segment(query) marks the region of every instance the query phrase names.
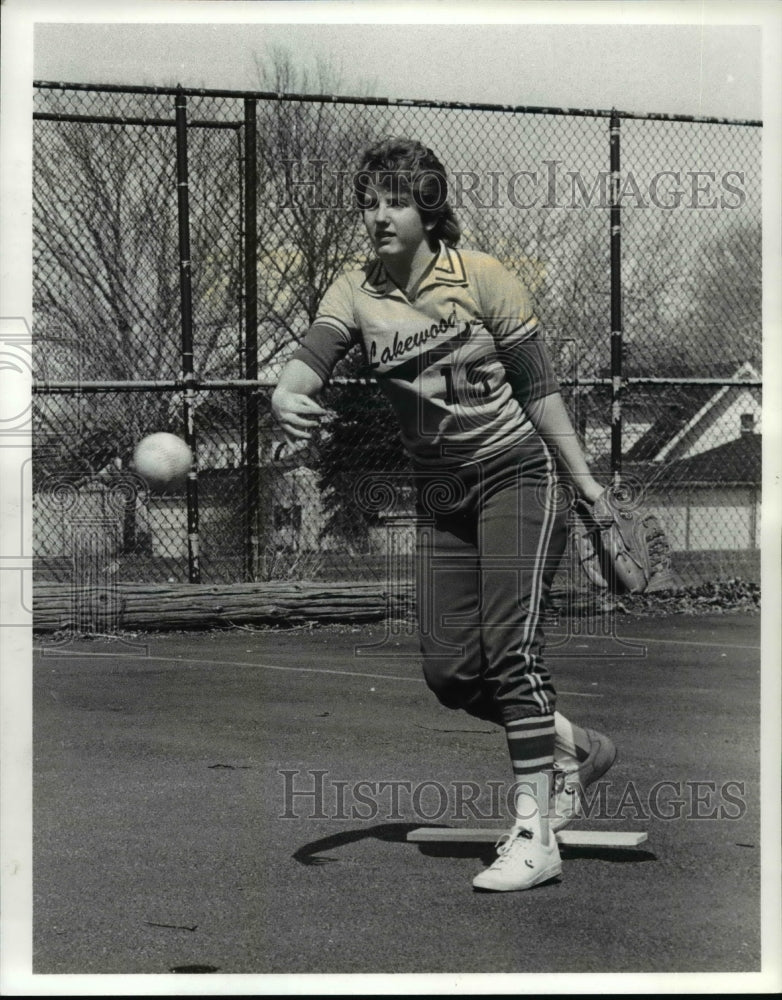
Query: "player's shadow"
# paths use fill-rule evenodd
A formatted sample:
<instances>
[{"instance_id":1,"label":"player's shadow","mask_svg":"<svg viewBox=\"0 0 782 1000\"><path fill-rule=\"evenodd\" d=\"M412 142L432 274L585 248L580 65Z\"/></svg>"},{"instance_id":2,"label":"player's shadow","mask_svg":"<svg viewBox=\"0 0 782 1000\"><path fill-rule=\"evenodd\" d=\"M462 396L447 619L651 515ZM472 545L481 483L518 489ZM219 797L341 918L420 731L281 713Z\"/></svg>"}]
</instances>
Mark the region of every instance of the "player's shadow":
<instances>
[{"instance_id":1,"label":"player's shadow","mask_svg":"<svg viewBox=\"0 0 782 1000\"><path fill-rule=\"evenodd\" d=\"M423 854L430 857L464 859L477 859L489 863L496 855L495 846L490 842L426 841L407 842L407 834L413 830L422 828L420 823L388 823L375 826L343 831L301 846L292 856L296 861L307 866L338 862L340 858L324 856L325 853L363 840L372 839L395 843L404 843L417 848ZM592 847L578 847L560 846L562 860L589 859L607 861L613 863L640 863L658 860L653 852L636 848ZM429 829L438 829L437 825L429 825Z\"/></svg>"},{"instance_id":2,"label":"player's shadow","mask_svg":"<svg viewBox=\"0 0 782 1000\"><path fill-rule=\"evenodd\" d=\"M368 839L375 839L390 842L406 842L407 833L421 825L410 823L389 823L376 826L352 830L346 830L301 846L292 857L302 865L317 865L340 861L337 857L323 857L323 852L331 851L349 844Z\"/></svg>"}]
</instances>

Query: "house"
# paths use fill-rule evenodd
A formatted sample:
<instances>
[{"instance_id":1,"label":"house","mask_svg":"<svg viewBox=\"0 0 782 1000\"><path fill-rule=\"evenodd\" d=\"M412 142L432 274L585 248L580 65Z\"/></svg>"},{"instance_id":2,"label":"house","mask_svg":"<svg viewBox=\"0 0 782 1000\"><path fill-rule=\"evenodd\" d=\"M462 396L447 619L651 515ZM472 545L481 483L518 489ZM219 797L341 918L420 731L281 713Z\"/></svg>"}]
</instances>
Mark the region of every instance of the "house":
<instances>
[{"instance_id":1,"label":"house","mask_svg":"<svg viewBox=\"0 0 782 1000\"><path fill-rule=\"evenodd\" d=\"M676 553L693 553L693 564L711 555L714 566L737 567L736 572L757 572L758 560L762 470L761 391L759 386L696 384L667 390L668 399L661 404L661 394L643 393L652 405L657 400L658 414L622 454L622 478L628 485L639 484L643 489L644 509L657 514ZM759 382L761 376L750 363L743 364L733 378ZM611 466L606 451L592 466L604 479Z\"/></svg>"},{"instance_id":2,"label":"house","mask_svg":"<svg viewBox=\"0 0 782 1000\"><path fill-rule=\"evenodd\" d=\"M664 519L672 546L681 551L734 551L759 549L760 499L762 475L762 436L747 428L740 436L708 450L662 465L656 477L650 481L647 498L650 507L658 506Z\"/></svg>"}]
</instances>

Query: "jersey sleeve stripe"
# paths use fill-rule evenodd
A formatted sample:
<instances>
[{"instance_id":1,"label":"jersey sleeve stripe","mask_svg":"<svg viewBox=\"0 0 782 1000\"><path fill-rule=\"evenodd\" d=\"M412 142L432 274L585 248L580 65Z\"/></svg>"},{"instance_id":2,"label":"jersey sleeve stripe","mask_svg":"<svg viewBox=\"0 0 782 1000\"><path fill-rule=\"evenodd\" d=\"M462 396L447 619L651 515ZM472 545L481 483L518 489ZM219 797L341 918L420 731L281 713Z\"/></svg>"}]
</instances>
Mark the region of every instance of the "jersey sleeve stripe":
<instances>
[{"instance_id":1,"label":"jersey sleeve stripe","mask_svg":"<svg viewBox=\"0 0 782 1000\"><path fill-rule=\"evenodd\" d=\"M302 362L314 371L321 379L325 384L329 379L333 366L320 357L306 345L302 343L293 354L291 358Z\"/></svg>"},{"instance_id":2,"label":"jersey sleeve stripe","mask_svg":"<svg viewBox=\"0 0 782 1000\"><path fill-rule=\"evenodd\" d=\"M303 362L313 369L324 382L328 380L336 364L347 352L353 344L353 339L347 326L340 321L330 317L317 319L291 357Z\"/></svg>"},{"instance_id":3,"label":"jersey sleeve stripe","mask_svg":"<svg viewBox=\"0 0 782 1000\"><path fill-rule=\"evenodd\" d=\"M512 344L518 343L531 337L535 334L539 326L539 322L537 317L533 315L529 317L520 324L503 334L502 339L503 346L509 346Z\"/></svg>"},{"instance_id":4,"label":"jersey sleeve stripe","mask_svg":"<svg viewBox=\"0 0 782 1000\"><path fill-rule=\"evenodd\" d=\"M348 341L352 341L352 337L351 332L345 323L335 317L326 315L326 316L319 315L316 318L310 330L315 330L322 327L335 331Z\"/></svg>"}]
</instances>

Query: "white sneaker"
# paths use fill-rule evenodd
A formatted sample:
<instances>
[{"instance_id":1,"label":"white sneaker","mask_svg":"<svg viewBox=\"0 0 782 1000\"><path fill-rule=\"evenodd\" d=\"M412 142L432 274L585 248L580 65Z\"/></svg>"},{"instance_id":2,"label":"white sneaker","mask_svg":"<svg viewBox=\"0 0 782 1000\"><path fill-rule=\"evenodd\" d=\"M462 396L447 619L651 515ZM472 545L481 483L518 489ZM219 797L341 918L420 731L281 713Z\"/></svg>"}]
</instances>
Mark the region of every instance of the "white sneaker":
<instances>
[{"instance_id":1,"label":"white sneaker","mask_svg":"<svg viewBox=\"0 0 782 1000\"><path fill-rule=\"evenodd\" d=\"M542 844L540 837L519 823L497 843L498 856L494 863L474 878L473 886L478 889L494 891L516 891L530 888L561 874L561 864L558 846L554 835L550 834L548 847Z\"/></svg>"}]
</instances>

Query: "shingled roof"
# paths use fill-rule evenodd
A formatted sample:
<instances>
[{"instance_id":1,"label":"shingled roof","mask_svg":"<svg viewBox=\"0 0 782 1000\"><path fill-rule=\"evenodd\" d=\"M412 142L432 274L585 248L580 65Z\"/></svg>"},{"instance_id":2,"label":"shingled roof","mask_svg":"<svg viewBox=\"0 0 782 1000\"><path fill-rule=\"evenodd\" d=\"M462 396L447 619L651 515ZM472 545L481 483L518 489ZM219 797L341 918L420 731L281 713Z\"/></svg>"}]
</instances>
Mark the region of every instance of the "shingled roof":
<instances>
[{"instance_id":1,"label":"shingled roof","mask_svg":"<svg viewBox=\"0 0 782 1000\"><path fill-rule=\"evenodd\" d=\"M665 406L663 411L648 429L634 443L625 455L626 461L633 462L652 460L670 439L696 415L714 393L714 386L696 385L688 387L687 392L682 398Z\"/></svg>"},{"instance_id":2,"label":"shingled roof","mask_svg":"<svg viewBox=\"0 0 782 1000\"><path fill-rule=\"evenodd\" d=\"M762 435L753 433L747 433L724 444L691 457L666 464L655 477L656 483L699 485L759 485L762 479Z\"/></svg>"},{"instance_id":3,"label":"shingled roof","mask_svg":"<svg viewBox=\"0 0 782 1000\"><path fill-rule=\"evenodd\" d=\"M626 454L625 458L629 463L657 460L665 456L673 441L692 422L701 419L728 394L736 390L727 385L691 384L673 400L667 401L660 415L640 438L636 440ZM750 383L759 379L760 375L749 362L745 362L734 374L732 378L744 380Z\"/></svg>"}]
</instances>

